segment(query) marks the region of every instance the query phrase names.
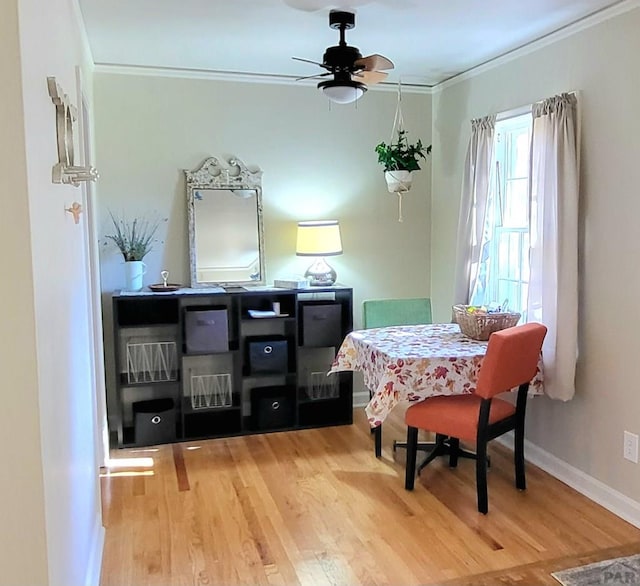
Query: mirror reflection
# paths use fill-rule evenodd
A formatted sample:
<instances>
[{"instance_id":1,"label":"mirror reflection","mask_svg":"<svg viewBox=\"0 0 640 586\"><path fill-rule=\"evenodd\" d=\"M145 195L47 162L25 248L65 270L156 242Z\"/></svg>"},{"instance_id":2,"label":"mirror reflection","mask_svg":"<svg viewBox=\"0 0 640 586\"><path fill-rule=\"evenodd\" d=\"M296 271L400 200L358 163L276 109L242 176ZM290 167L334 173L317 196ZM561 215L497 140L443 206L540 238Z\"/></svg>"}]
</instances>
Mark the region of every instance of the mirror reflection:
<instances>
[{"instance_id":1,"label":"mirror reflection","mask_svg":"<svg viewBox=\"0 0 640 586\"><path fill-rule=\"evenodd\" d=\"M191 286L196 287L259 284L264 283L263 249L262 236L261 171L250 171L239 159L229 159L229 166L222 166L216 157L210 157L198 170L186 171L188 200L191 277Z\"/></svg>"},{"instance_id":2,"label":"mirror reflection","mask_svg":"<svg viewBox=\"0 0 640 586\"><path fill-rule=\"evenodd\" d=\"M196 276L198 282L224 282L255 281L260 279L257 208L256 203L257 194L255 190L196 190L194 194L195 222Z\"/></svg>"}]
</instances>

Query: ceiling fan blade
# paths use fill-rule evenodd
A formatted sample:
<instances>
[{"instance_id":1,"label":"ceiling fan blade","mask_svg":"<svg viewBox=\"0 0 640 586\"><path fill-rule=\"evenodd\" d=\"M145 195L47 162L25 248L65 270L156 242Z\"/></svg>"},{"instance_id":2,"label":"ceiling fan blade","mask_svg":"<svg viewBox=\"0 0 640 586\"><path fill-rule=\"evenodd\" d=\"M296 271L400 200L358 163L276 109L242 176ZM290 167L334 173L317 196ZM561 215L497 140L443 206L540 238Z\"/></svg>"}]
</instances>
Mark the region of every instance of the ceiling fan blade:
<instances>
[{"instance_id":1,"label":"ceiling fan blade","mask_svg":"<svg viewBox=\"0 0 640 586\"><path fill-rule=\"evenodd\" d=\"M367 71L394 69L394 64L387 58L378 54L374 54L355 60L354 65L358 68L360 68Z\"/></svg>"},{"instance_id":2,"label":"ceiling fan blade","mask_svg":"<svg viewBox=\"0 0 640 586\"><path fill-rule=\"evenodd\" d=\"M379 83L383 81L387 78L388 74L384 72L378 71L368 71L367 70L354 73L353 76L357 78L357 80L367 85L371 85Z\"/></svg>"},{"instance_id":3,"label":"ceiling fan blade","mask_svg":"<svg viewBox=\"0 0 640 586\"><path fill-rule=\"evenodd\" d=\"M307 59L304 58L292 57L293 60L297 60L300 61L317 65L326 69L327 67L322 63Z\"/></svg>"},{"instance_id":4,"label":"ceiling fan blade","mask_svg":"<svg viewBox=\"0 0 640 586\"><path fill-rule=\"evenodd\" d=\"M314 75L296 78L295 81L299 81L308 79L312 79L319 78L327 76L332 75L331 71L326 73L323 73Z\"/></svg>"}]
</instances>

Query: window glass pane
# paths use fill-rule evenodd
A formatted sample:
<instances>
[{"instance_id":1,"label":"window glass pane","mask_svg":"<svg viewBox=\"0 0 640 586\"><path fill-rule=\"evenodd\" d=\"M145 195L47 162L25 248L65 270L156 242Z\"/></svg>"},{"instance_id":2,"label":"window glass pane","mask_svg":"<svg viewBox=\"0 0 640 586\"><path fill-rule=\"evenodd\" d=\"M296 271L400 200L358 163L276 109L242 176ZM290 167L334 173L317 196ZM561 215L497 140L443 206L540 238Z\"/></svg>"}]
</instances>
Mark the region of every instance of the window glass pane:
<instances>
[{"instance_id":1,"label":"window glass pane","mask_svg":"<svg viewBox=\"0 0 640 586\"><path fill-rule=\"evenodd\" d=\"M510 227L524 227L528 226L528 216L529 206L528 202L529 196L529 183L528 177L509 181L506 186L505 201L505 205L503 217L503 225Z\"/></svg>"},{"instance_id":2,"label":"window glass pane","mask_svg":"<svg viewBox=\"0 0 640 586\"><path fill-rule=\"evenodd\" d=\"M528 177L529 171L529 148L530 134L528 126L521 126L507 133L507 147L508 151L507 158L509 163L507 178L517 178Z\"/></svg>"},{"instance_id":3,"label":"window glass pane","mask_svg":"<svg viewBox=\"0 0 640 586\"><path fill-rule=\"evenodd\" d=\"M484 245L479 268L479 277L470 303L488 305L494 303L501 306L507 299L509 308L522 313L526 307L529 275L529 171L530 159L529 155L532 117L528 114L496 122L495 163L488 201L484 234Z\"/></svg>"}]
</instances>

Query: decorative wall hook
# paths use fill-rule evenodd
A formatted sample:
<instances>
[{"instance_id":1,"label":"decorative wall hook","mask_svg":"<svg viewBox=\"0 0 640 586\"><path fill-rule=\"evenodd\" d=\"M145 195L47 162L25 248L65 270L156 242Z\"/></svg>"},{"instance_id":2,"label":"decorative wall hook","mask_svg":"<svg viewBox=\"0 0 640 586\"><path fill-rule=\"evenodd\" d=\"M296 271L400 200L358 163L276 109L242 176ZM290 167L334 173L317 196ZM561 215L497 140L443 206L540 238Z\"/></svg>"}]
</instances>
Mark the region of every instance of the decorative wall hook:
<instances>
[{"instance_id":1,"label":"decorative wall hook","mask_svg":"<svg viewBox=\"0 0 640 586\"><path fill-rule=\"evenodd\" d=\"M68 97L56 81L56 77L47 77L47 82L49 94L56 108L56 122L58 163L53 166L52 173L52 182L57 183L71 184L77 186L83 181L94 181L99 177L96 169L90 166L75 166L74 161L74 123L77 118L77 110L70 102Z\"/></svg>"},{"instance_id":2,"label":"decorative wall hook","mask_svg":"<svg viewBox=\"0 0 640 586\"><path fill-rule=\"evenodd\" d=\"M75 224L78 224L80 219L80 215L83 211L82 206L79 202L73 202L73 203L70 208L65 208L65 211L70 213L73 215Z\"/></svg>"}]
</instances>

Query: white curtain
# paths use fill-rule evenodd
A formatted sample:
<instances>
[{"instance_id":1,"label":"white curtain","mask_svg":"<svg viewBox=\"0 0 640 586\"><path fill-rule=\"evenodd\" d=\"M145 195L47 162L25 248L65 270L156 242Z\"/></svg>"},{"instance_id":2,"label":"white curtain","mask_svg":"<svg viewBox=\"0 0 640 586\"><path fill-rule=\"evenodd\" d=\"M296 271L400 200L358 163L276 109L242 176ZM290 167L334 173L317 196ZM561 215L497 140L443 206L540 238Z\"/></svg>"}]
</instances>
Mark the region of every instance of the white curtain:
<instances>
[{"instance_id":1,"label":"white curtain","mask_svg":"<svg viewBox=\"0 0 640 586\"><path fill-rule=\"evenodd\" d=\"M457 236L457 250L454 298L455 304L467 304L477 281L490 183L494 146L495 123L496 115L472 120L472 131L466 155Z\"/></svg>"},{"instance_id":2,"label":"white curtain","mask_svg":"<svg viewBox=\"0 0 640 586\"><path fill-rule=\"evenodd\" d=\"M578 198L579 190L577 98L574 94L562 94L533 105L533 129L531 151L531 193L530 276L528 307L528 321L538 321L547 325L548 331L543 347L545 394L555 399L570 400L575 393L575 370L577 354L578 286Z\"/></svg>"}]
</instances>

